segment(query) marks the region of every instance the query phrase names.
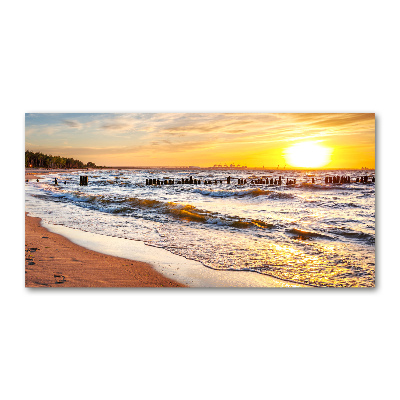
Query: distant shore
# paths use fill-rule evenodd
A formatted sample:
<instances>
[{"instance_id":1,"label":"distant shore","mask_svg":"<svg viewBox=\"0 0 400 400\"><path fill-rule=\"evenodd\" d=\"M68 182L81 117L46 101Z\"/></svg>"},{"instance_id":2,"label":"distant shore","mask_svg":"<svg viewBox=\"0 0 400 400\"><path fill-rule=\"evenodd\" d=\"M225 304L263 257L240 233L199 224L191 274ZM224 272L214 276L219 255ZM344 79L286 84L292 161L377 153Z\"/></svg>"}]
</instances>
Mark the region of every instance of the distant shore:
<instances>
[{"instance_id":1,"label":"distant shore","mask_svg":"<svg viewBox=\"0 0 400 400\"><path fill-rule=\"evenodd\" d=\"M154 166L104 166L106 167L75 169L57 169L35 168L25 168L25 175L55 173L84 171L109 170L196 170L203 171L201 170L210 171L208 170L217 171L247 171L276 172L278 171L283 173L288 171L293 172L299 171L303 172L314 171L342 171L340 170L368 172L369 171L375 171L375 168L299 168L289 167L285 168L269 167L249 167L245 168L241 167L206 167L190 166L186 167L174 166L162 166L158 167Z\"/></svg>"},{"instance_id":2,"label":"distant shore","mask_svg":"<svg viewBox=\"0 0 400 400\"><path fill-rule=\"evenodd\" d=\"M56 173L76 172L79 171L89 171L93 169L56 169L36 168L25 168L25 180L40 179L39 175L49 174Z\"/></svg>"}]
</instances>

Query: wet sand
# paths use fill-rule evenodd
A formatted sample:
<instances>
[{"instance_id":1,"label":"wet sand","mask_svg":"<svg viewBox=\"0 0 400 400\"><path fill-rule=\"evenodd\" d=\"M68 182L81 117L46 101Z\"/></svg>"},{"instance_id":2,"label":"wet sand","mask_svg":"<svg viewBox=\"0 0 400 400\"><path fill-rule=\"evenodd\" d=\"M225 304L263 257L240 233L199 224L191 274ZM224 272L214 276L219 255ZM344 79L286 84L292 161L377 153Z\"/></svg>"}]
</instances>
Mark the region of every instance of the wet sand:
<instances>
[{"instance_id":1,"label":"wet sand","mask_svg":"<svg viewBox=\"0 0 400 400\"><path fill-rule=\"evenodd\" d=\"M145 244L144 242L103 235L95 233L87 232L60 225L55 225L42 222L41 225L51 232L61 235L76 244L92 251L122 258L134 261L139 261L147 263L154 267L156 271L167 277L190 287L203 288L247 288L284 287L288 288L305 286L277 279L269 276L248 271L230 271L216 270L205 267L202 263L179 256L161 248L156 248Z\"/></svg>"},{"instance_id":2,"label":"wet sand","mask_svg":"<svg viewBox=\"0 0 400 400\"><path fill-rule=\"evenodd\" d=\"M25 287L184 287L184 285L167 278L152 268L149 264L95 252L77 245L60 235L50 232L40 225L40 218L30 217L25 213Z\"/></svg>"}]
</instances>

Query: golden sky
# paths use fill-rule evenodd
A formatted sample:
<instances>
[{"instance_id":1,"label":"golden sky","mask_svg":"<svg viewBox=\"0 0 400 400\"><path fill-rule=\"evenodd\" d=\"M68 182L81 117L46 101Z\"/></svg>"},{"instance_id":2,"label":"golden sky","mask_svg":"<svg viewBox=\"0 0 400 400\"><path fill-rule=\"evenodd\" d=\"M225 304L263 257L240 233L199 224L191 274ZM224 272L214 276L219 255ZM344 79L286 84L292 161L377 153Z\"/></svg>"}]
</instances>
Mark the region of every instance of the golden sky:
<instances>
[{"instance_id":1,"label":"golden sky","mask_svg":"<svg viewBox=\"0 0 400 400\"><path fill-rule=\"evenodd\" d=\"M312 143L315 147L310 149L323 148L329 156L323 168L375 168L375 114L367 113L288 113L284 114L252 113L239 114L201 113L87 114L51 114L26 114L25 146L26 150L79 159L84 162L92 161L98 165L109 166L196 166L205 167L217 164L239 164L249 167L296 167L290 164L287 156L292 146L307 143ZM304 158L312 158L315 151L311 151L308 157L307 153L303 153Z\"/></svg>"}]
</instances>

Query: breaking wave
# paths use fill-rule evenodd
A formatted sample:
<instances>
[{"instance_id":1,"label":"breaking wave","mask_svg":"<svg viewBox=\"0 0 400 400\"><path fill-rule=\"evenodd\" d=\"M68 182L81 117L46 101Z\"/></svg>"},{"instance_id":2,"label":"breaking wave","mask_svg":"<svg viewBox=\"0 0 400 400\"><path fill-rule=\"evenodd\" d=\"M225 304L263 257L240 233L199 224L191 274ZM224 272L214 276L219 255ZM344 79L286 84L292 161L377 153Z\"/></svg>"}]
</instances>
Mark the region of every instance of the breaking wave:
<instances>
[{"instance_id":1,"label":"breaking wave","mask_svg":"<svg viewBox=\"0 0 400 400\"><path fill-rule=\"evenodd\" d=\"M347 228L336 228L332 230L332 233L337 234L335 235L346 237L344 238L349 238L353 239L360 240L369 244L370 245L374 245L375 243L375 236L371 234L362 231L358 231Z\"/></svg>"},{"instance_id":2,"label":"breaking wave","mask_svg":"<svg viewBox=\"0 0 400 400\"><path fill-rule=\"evenodd\" d=\"M314 191L318 191L325 190L323 191L337 190L341 190L348 191L348 190L355 191L359 191L364 190L369 187L368 186L372 185L372 183L363 185L359 183L359 186L354 186L354 183L350 184L314 184L306 182L303 182L298 185L299 188Z\"/></svg>"},{"instance_id":3,"label":"breaking wave","mask_svg":"<svg viewBox=\"0 0 400 400\"><path fill-rule=\"evenodd\" d=\"M241 229L254 228L269 229L274 227L273 224L257 219L235 217L228 215L222 215L219 213L198 208L189 204L183 204L172 202L165 202L153 199L146 199L135 197L122 198L100 195L89 195L79 192L66 193L62 191L53 192L52 198L57 199L62 199L73 202L80 206L87 207L101 211L115 214L134 215L139 211L146 209L183 221L209 224L213 224L221 226L229 226Z\"/></svg>"},{"instance_id":4,"label":"breaking wave","mask_svg":"<svg viewBox=\"0 0 400 400\"><path fill-rule=\"evenodd\" d=\"M228 190L215 190L197 189L193 190L193 193L198 193L205 196L226 198L224 197L240 197L238 198L246 197L250 197L267 196L273 199L287 199L296 197L293 194L289 193L282 192L257 188L253 188L249 189L245 189L236 191Z\"/></svg>"},{"instance_id":5,"label":"breaking wave","mask_svg":"<svg viewBox=\"0 0 400 400\"><path fill-rule=\"evenodd\" d=\"M294 228L287 230L287 232L298 237L299 238L303 239L320 238L332 240L333 238L327 235L322 234L315 232L307 231Z\"/></svg>"}]
</instances>

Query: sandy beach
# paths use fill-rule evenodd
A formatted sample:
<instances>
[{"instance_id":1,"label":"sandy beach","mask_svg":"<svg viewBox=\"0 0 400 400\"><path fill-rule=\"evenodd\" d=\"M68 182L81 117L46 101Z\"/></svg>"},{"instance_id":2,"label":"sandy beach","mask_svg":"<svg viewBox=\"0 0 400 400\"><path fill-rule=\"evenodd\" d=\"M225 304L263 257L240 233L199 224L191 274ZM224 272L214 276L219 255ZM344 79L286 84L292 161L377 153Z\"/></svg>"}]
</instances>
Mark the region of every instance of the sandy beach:
<instances>
[{"instance_id":1,"label":"sandy beach","mask_svg":"<svg viewBox=\"0 0 400 400\"><path fill-rule=\"evenodd\" d=\"M71 242L62 236L50 232L40 225L40 218L29 217L26 213L25 220L25 287L181 287L185 286L165 277L156 271L148 264L102 254L88 250Z\"/></svg>"},{"instance_id":2,"label":"sandy beach","mask_svg":"<svg viewBox=\"0 0 400 400\"><path fill-rule=\"evenodd\" d=\"M106 255L88 250L71 242L62 236L49 231L40 225L40 218L29 217L25 212L25 287L32 287L169 287L183 287L185 286L165 277L153 269L149 264ZM40 179L40 175L57 171L55 170L39 170L34 172L25 172L25 180Z\"/></svg>"},{"instance_id":3,"label":"sandy beach","mask_svg":"<svg viewBox=\"0 0 400 400\"><path fill-rule=\"evenodd\" d=\"M42 223L40 218L32 217L25 213L25 287L187 287L302 287L303 285L273 278L269 276L243 271L220 271L207 268L199 263L172 254L162 249L157 249L157 256L151 247L137 247L136 241L128 241L130 245L126 248L126 240L109 236L105 245L104 236L81 232L84 236L76 241L80 231L56 225L47 225ZM62 170L32 170L25 172L25 180L28 185L31 180L42 179L40 175L57 172ZM110 253L113 244L118 250ZM82 241L86 243L83 248Z\"/></svg>"}]
</instances>

